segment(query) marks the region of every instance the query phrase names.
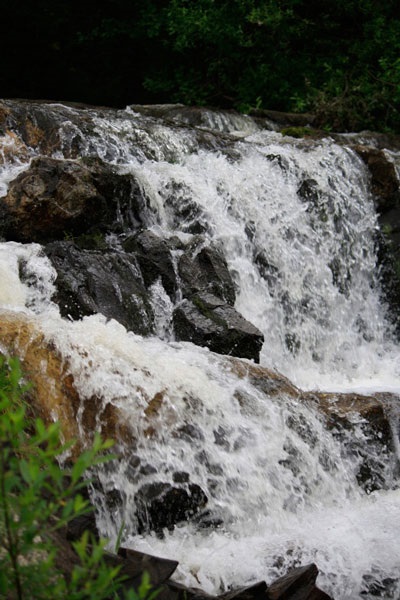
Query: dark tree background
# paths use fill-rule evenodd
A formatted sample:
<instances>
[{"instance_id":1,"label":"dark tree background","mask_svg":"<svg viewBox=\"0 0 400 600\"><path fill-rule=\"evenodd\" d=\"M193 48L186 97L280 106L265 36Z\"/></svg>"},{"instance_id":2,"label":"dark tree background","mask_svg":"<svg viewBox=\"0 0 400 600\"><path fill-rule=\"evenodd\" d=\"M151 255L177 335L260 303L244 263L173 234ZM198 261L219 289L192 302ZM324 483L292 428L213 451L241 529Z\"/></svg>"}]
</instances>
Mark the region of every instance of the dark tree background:
<instances>
[{"instance_id":1,"label":"dark tree background","mask_svg":"<svg viewBox=\"0 0 400 600\"><path fill-rule=\"evenodd\" d=\"M349 130L368 128L392 131L400 130L400 25L398 0L244 0L101 0L38 0L34 1L9 0L1 7L1 50L0 96L64 100L121 107L134 103L173 102L234 108L243 111L257 108L316 113L321 126Z\"/></svg>"}]
</instances>

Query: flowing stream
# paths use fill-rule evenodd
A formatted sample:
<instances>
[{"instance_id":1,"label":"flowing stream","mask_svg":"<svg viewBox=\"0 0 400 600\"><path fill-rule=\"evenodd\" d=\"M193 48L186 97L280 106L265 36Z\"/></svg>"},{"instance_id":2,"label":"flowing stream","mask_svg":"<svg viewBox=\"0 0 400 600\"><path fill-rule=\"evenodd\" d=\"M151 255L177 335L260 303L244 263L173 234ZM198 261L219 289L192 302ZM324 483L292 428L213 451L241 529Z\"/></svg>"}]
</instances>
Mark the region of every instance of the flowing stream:
<instances>
[{"instance_id":1,"label":"flowing stream","mask_svg":"<svg viewBox=\"0 0 400 600\"><path fill-rule=\"evenodd\" d=\"M147 339L126 331L123 326L98 314L75 322L61 318L52 298L56 274L38 244L0 243L0 305L8 310L28 313L68 361L82 400L95 395L118 406L138 436L131 455L100 475L105 489L121 491L124 503L105 507L100 524L104 534L115 540L122 521L127 525L124 545L179 561L177 580L215 594L233 587L279 576L293 566L315 561L320 571L318 585L338 600L375 597L398 598L400 593L400 491L392 457L388 462L382 489L367 494L356 482L357 457L344 454L338 439L328 433L316 411L285 396L268 398L247 379L239 378L222 359L205 349L173 340L171 326L172 303L159 282L152 292L158 335ZM193 129L182 127L171 128L130 109L106 116L94 116L95 129L86 135L67 120L62 126L65 150L78 141L82 154L100 157L135 177L147 199L145 224L155 232L187 241L199 234L223 250L236 286L236 308L266 336L260 363L283 373L300 389L400 392L399 348L391 334L376 277L376 233L378 225L365 167L355 153L328 139L304 143L261 129L248 121L210 120L208 126L232 133L229 148L209 148L199 143ZM155 534L137 534L134 498L140 486L149 481L173 482L177 473L185 473L207 493L209 510L218 526L208 527L204 522L178 525L161 538ZM153 436L145 435L143 414L149 398L162 394L163 402ZM4 160L0 180L0 195L5 195L9 182L29 164L29 156L14 161ZM134 464L140 460L140 478ZM354 434L362 441L361 427Z\"/></svg>"}]
</instances>

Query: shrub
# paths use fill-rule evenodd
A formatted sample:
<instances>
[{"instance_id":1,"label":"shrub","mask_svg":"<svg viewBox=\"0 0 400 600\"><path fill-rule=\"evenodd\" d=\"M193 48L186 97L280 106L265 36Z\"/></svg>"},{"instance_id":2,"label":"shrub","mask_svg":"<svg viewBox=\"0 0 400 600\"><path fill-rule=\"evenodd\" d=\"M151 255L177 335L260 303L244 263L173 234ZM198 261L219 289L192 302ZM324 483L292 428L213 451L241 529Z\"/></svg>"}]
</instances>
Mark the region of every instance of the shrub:
<instances>
[{"instance_id":1,"label":"shrub","mask_svg":"<svg viewBox=\"0 0 400 600\"><path fill-rule=\"evenodd\" d=\"M123 579L119 575L119 567L107 565L104 559L105 540L96 540L86 531L78 541L72 543L76 559L69 575L65 576L56 566L58 549L55 534L64 528L70 520L91 511L90 504L80 493L87 484L82 477L87 470L110 458L103 453L113 445L111 441L102 442L100 437L96 436L92 447L81 454L68 472L59 466L59 460L73 444L60 444L60 426L56 423L46 427L42 419L31 417L23 396L28 386L21 383L23 379L19 363L16 359L6 359L0 355L0 597L9 600L56 600L60 599L77 600L120 598ZM149 595L148 577L138 595L132 590L123 597L138 600Z\"/></svg>"}]
</instances>

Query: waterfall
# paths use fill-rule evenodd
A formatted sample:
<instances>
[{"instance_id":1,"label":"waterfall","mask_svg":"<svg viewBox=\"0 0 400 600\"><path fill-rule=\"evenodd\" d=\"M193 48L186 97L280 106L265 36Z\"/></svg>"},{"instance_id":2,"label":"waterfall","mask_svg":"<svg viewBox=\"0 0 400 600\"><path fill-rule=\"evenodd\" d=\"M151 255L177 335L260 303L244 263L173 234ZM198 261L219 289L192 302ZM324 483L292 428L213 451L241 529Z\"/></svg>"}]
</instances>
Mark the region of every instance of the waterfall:
<instances>
[{"instance_id":1,"label":"waterfall","mask_svg":"<svg viewBox=\"0 0 400 600\"><path fill-rule=\"evenodd\" d=\"M372 584L378 589L384 579L393 599L400 593L399 565L400 499L394 457L373 457L385 461L383 488L367 493L356 482L360 456L343 452L343 440L326 430L318 410L285 394L267 396L247 377L240 377L229 361L193 344L174 341L171 326L173 303L158 280L151 289L157 335L145 338L98 314L74 321L62 317L52 299L56 274L38 244L0 243L1 306L9 311L27 313L67 361L83 403L95 396L118 407L136 437L130 453L99 474L103 489L118 498L113 504L105 502L100 523L103 533L114 540L123 520L126 527L124 544L140 550L179 560L178 580L211 593L280 575L293 566L315 561L320 570L319 585L338 600L373 597ZM281 372L302 390L400 391L399 349L391 333L377 278L376 236L378 223L365 166L353 151L328 138L311 142L297 141L243 120L230 125L225 117L202 123L202 129L169 126L155 118L135 112L135 107L123 111L92 115L94 127L88 132L66 118L60 126L62 148L56 155L68 155L73 146L86 156L97 156L136 179L145 198L144 224L155 233L186 242L201 234L203 242L222 249L236 288L236 309L264 333L265 339L260 363ZM162 536L139 532L135 498L145 483L174 483L178 473L203 489L209 500L203 518L179 525ZM5 196L9 182L28 165L35 151L10 161L2 151L0 193ZM368 448L369 443L360 420L346 435ZM222 130L224 143L212 148L207 127ZM152 400L157 409L149 430L148 405ZM133 225L125 223L126 234Z\"/></svg>"}]
</instances>

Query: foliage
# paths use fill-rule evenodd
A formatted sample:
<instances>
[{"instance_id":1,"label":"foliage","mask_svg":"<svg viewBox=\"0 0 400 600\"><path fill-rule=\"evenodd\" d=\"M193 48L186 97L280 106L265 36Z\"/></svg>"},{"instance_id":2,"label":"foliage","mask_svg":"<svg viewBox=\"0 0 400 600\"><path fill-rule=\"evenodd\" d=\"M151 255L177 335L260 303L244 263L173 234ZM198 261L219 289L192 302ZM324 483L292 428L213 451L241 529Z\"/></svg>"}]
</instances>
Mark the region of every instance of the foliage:
<instances>
[{"instance_id":1,"label":"foliage","mask_svg":"<svg viewBox=\"0 0 400 600\"><path fill-rule=\"evenodd\" d=\"M281 129L280 132L282 135L289 136L296 138L310 137L314 135L319 135L319 133L312 129L308 127L291 126L286 128Z\"/></svg>"},{"instance_id":2,"label":"foliage","mask_svg":"<svg viewBox=\"0 0 400 600\"><path fill-rule=\"evenodd\" d=\"M86 532L73 545L77 558L70 577L64 577L58 568L56 534L72 519L90 511L89 502L80 494L87 484L82 477L88 469L105 461L107 457L104 453L111 445L110 441L103 442L96 436L92 447L81 454L68 472L60 468L58 461L72 444L61 445L59 426L55 423L46 427L41 419L28 417L28 409L23 400L26 386L22 384L22 375L18 361L14 359L6 359L0 354L0 597L10 600L42 600L48 599L81 600L114 598L121 587L123 579L118 575L119 567L112 567L106 564L104 558L105 540L97 541ZM134 600L142 600L149 596L149 582L147 578L139 595L132 591L124 597Z\"/></svg>"},{"instance_id":3,"label":"foliage","mask_svg":"<svg viewBox=\"0 0 400 600\"><path fill-rule=\"evenodd\" d=\"M15 33L11 27L0 38L2 54L8 57L0 75L1 87L12 96L42 97L74 100L113 105L144 102L177 102L235 108L248 112L253 107L293 111L315 111L320 125L347 130L365 128L398 131L400 127L400 22L397 0L323 0L175 0L115 0L97 4L92 0L51 1L40 0L21 6L6 2L2 15L3 23L27 22L30 26L19 35L18 54L8 51L15 46Z\"/></svg>"}]
</instances>

